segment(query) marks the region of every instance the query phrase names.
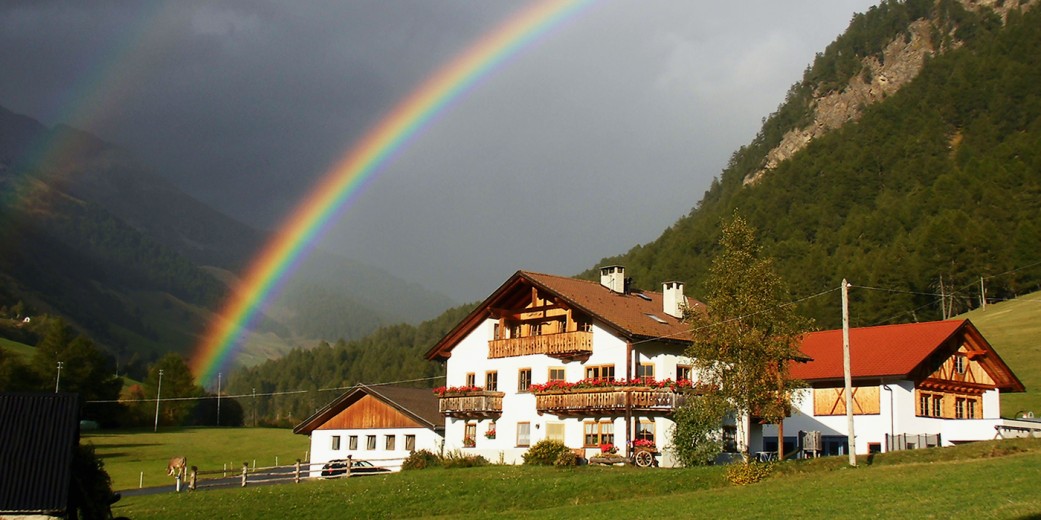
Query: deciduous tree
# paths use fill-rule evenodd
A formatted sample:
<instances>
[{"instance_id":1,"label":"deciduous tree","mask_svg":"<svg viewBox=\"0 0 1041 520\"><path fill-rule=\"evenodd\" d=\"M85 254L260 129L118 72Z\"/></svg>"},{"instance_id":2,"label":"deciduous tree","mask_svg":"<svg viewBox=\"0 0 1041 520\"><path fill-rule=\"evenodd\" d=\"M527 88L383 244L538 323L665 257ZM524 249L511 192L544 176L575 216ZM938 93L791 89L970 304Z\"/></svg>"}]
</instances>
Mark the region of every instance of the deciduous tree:
<instances>
[{"instance_id":1,"label":"deciduous tree","mask_svg":"<svg viewBox=\"0 0 1041 520\"><path fill-rule=\"evenodd\" d=\"M788 363L799 356L798 336L810 329L812 322L796 314L785 285L774 269L771 259L762 256L753 228L736 214L730 221L724 222L720 242L721 250L714 259L707 282L706 312L694 312L688 317L692 327L692 344L687 351L702 382L715 389L730 406L738 421L739 447L747 460L746 422L751 416L772 424L782 421L790 407L790 392L797 383L789 377Z\"/></svg>"}]
</instances>

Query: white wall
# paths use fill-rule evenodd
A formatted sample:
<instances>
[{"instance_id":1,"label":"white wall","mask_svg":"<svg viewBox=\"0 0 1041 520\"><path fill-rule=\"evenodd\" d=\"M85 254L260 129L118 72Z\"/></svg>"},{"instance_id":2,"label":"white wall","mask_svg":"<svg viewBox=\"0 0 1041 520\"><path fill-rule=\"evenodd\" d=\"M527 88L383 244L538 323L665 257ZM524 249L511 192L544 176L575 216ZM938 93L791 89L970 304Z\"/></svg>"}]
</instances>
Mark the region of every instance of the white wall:
<instances>
[{"instance_id":1,"label":"white wall","mask_svg":"<svg viewBox=\"0 0 1041 520\"><path fill-rule=\"evenodd\" d=\"M564 367L567 381L574 382L585 378L585 367L599 365L614 365L616 379L626 378L626 342L595 320L592 326L593 352L588 360L566 362L544 355L535 355L488 359L488 342L492 337L496 320L489 319L478 326L455 346L447 363L446 386L461 386L466 384L466 374L472 372L477 386L484 386L486 371L496 370L498 374L498 391L504 392L502 414L495 422L497 434L495 439L487 439L484 435L493 421L485 418L479 421L447 418L445 428L445 451L458 450L465 454L479 454L493 462L520 464L528 447L517 447L517 423L530 422L530 446L546 438L547 423L564 423L565 444L571 447L582 447L584 443L584 422L590 418L560 417L550 414L538 415L535 410L535 395L528 392L517 392L519 369L531 369L533 384L543 384L548 382L549 367ZM675 379L676 363L689 364L677 353L681 347L671 347L656 343L637 344L634 349L638 356L637 362L654 362L656 379ZM673 422L657 416L655 420L656 438L659 448L667 446ZM466 422L477 422L476 446L471 449L462 447ZM616 446L623 446L626 438L624 417L606 418L613 419ZM599 454L599 448L585 449L587 457ZM671 454L660 458L663 464L673 465Z\"/></svg>"},{"instance_id":2,"label":"white wall","mask_svg":"<svg viewBox=\"0 0 1041 520\"><path fill-rule=\"evenodd\" d=\"M879 443L885 451L886 434L940 434L943 447L958 441L989 440L993 438L995 433L994 426L1000 422L1000 406L997 389L984 393L982 419L952 419L921 417L916 416L917 403L915 398L914 383L908 379L880 385L880 413L876 415L854 415L854 426L856 453L861 454L869 453L869 443ZM814 417L813 412L813 395L811 389L802 389L793 394L793 414L784 422L784 432L787 437L797 436L798 431L821 431L824 436L845 436L848 432L848 424L846 415ZM776 439L777 431L776 425L763 425L763 437ZM753 444L753 451L761 451L761 441Z\"/></svg>"},{"instance_id":3,"label":"white wall","mask_svg":"<svg viewBox=\"0 0 1041 520\"><path fill-rule=\"evenodd\" d=\"M406 448L406 435L416 435L415 450L428 450L438 453L444 440L442 436L429 428L389 428L381 429L314 430L311 434L310 444L311 476L320 476L322 464L334 459L346 459L349 455L356 460L367 460L378 466L383 466L396 471L400 470L401 462L411 454ZM385 450L387 436L395 436L395 450ZM374 450L367 449L367 438L370 434L376 436L376 445ZM338 450L332 450L332 439L335 435L340 437L340 446ZM350 450L350 439L352 435L358 438L357 450Z\"/></svg>"}]
</instances>

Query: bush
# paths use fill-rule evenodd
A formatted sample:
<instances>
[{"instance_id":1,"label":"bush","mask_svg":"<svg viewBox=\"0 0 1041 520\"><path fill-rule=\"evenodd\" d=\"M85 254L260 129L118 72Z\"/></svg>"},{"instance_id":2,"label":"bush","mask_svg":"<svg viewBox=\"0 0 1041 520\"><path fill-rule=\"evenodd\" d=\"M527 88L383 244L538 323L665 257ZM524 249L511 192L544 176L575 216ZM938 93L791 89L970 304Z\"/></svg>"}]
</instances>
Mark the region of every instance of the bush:
<instances>
[{"instance_id":1,"label":"bush","mask_svg":"<svg viewBox=\"0 0 1041 520\"><path fill-rule=\"evenodd\" d=\"M731 483L737 485L744 485L756 483L765 478L769 475L772 469L771 464L754 461L752 461L746 463L732 464L728 466L725 475L726 479Z\"/></svg>"},{"instance_id":2,"label":"bush","mask_svg":"<svg viewBox=\"0 0 1041 520\"><path fill-rule=\"evenodd\" d=\"M578 463L579 459L578 455L573 452L569 450L570 451L562 452L559 454L554 462L555 466L559 467L576 466Z\"/></svg>"},{"instance_id":3,"label":"bush","mask_svg":"<svg viewBox=\"0 0 1041 520\"><path fill-rule=\"evenodd\" d=\"M561 456L565 453L572 453L570 449L560 441L550 440L544 440L537 443L528 450L523 456L524 465L554 465Z\"/></svg>"},{"instance_id":4,"label":"bush","mask_svg":"<svg viewBox=\"0 0 1041 520\"><path fill-rule=\"evenodd\" d=\"M486 458L480 455L465 455L458 451L454 451L447 454L441 458L441 464L446 468L464 468L485 466L491 464Z\"/></svg>"},{"instance_id":5,"label":"bush","mask_svg":"<svg viewBox=\"0 0 1041 520\"><path fill-rule=\"evenodd\" d=\"M413 470L424 469L432 467L438 467L442 465L441 457L426 449L412 452L404 461L402 465L402 470Z\"/></svg>"}]
</instances>

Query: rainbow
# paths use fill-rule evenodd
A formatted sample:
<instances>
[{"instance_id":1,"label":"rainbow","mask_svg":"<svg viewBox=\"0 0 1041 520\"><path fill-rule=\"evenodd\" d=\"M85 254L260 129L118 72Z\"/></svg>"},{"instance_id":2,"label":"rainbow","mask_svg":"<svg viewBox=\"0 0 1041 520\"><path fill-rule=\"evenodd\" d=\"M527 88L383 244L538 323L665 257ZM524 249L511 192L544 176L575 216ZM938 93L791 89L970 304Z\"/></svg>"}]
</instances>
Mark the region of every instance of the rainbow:
<instances>
[{"instance_id":1,"label":"rainbow","mask_svg":"<svg viewBox=\"0 0 1041 520\"><path fill-rule=\"evenodd\" d=\"M277 289L279 282L292 271L306 249L321 235L334 216L353 201L383 165L430 121L477 82L521 50L590 4L593 0L546 0L535 3L513 15L506 22L489 32L426 80L362 137L318 183L293 212L247 269L240 283L197 345L190 364L201 385L207 385L230 360L262 305Z\"/></svg>"}]
</instances>

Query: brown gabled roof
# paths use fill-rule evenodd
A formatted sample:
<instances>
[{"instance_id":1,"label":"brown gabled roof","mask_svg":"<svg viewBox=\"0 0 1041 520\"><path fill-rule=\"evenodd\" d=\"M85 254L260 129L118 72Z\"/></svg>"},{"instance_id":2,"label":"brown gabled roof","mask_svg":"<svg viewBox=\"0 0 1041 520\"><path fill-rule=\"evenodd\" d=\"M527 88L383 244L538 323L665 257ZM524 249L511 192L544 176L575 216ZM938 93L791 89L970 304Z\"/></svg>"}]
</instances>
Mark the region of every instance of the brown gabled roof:
<instances>
[{"instance_id":1,"label":"brown gabled roof","mask_svg":"<svg viewBox=\"0 0 1041 520\"><path fill-rule=\"evenodd\" d=\"M856 328L850 329L850 369L852 378L912 378L935 351L952 346L948 341L958 335L963 335L974 347L988 352L984 364L1000 389L1011 391L1024 391L1024 386L969 320L948 320L930 322ZM806 363L792 363L790 376L809 382L843 379L844 375L843 366L842 329L809 333L803 336L800 349L813 360Z\"/></svg>"},{"instance_id":2,"label":"brown gabled roof","mask_svg":"<svg viewBox=\"0 0 1041 520\"><path fill-rule=\"evenodd\" d=\"M439 411L438 398L430 388L415 388L384 385L380 386L369 386L362 384L357 384L295 427L293 431L299 434L309 434L333 417L366 395L374 397L433 430L443 430L444 420Z\"/></svg>"},{"instance_id":3,"label":"brown gabled roof","mask_svg":"<svg viewBox=\"0 0 1041 520\"><path fill-rule=\"evenodd\" d=\"M452 330L426 353L426 359L446 358L455 344L487 318L493 308L509 307L510 303L526 297L532 286L563 299L573 309L579 310L604 323L622 336L634 340L656 338L662 341L689 344L690 330L682 321L663 312L663 295L659 292L639 291L622 294L616 293L596 282L534 272L518 271L487 298ZM692 308L702 304L687 297L687 306Z\"/></svg>"}]
</instances>

